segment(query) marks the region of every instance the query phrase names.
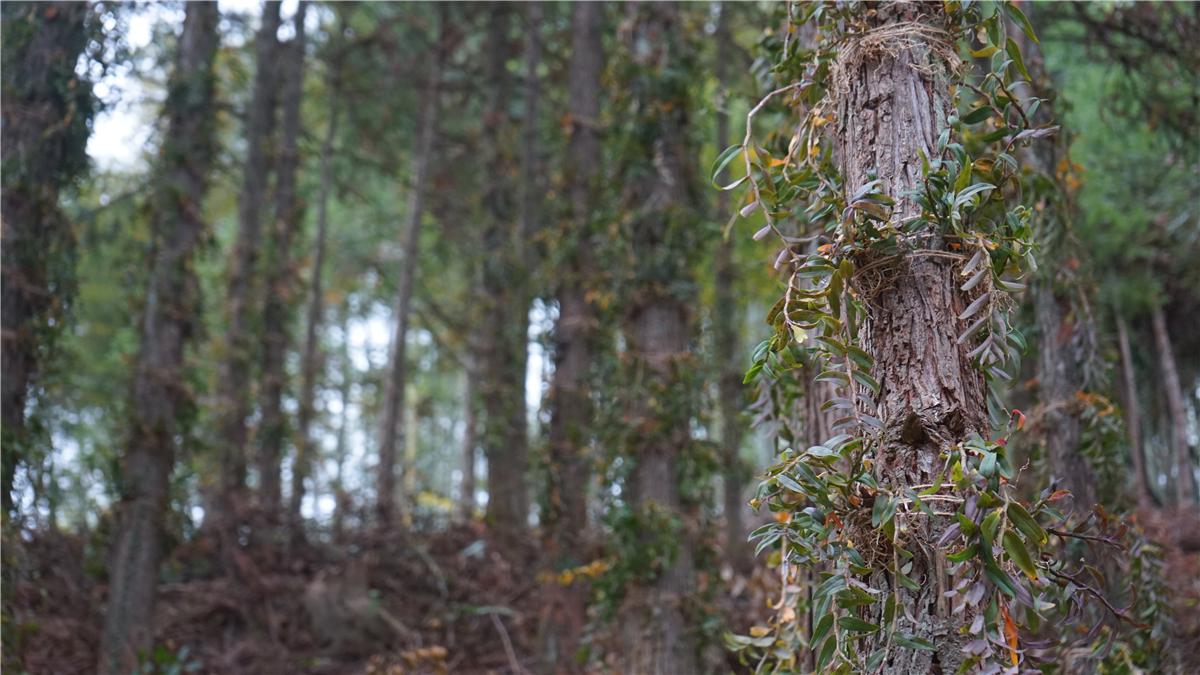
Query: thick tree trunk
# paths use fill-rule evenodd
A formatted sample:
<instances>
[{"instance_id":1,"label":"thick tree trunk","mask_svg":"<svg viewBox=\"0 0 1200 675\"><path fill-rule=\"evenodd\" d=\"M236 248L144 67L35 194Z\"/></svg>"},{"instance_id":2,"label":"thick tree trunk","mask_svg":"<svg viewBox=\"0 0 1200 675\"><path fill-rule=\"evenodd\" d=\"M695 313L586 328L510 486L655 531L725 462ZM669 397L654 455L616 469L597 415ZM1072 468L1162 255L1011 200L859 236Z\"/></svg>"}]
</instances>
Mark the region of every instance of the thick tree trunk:
<instances>
[{"instance_id":1,"label":"thick tree trunk","mask_svg":"<svg viewBox=\"0 0 1200 675\"><path fill-rule=\"evenodd\" d=\"M394 312L395 326L390 357L390 376L387 382L380 433L376 512L381 524L387 525L392 521L395 511L395 468L402 409L407 381L407 359L406 344L415 271L419 259L418 250L420 226L423 217L430 162L435 140L441 70L447 27L443 16L434 60L431 65L421 103L416 141L412 157L412 183L409 199L409 211L402 237L404 259L401 266Z\"/></svg>"},{"instance_id":2,"label":"thick tree trunk","mask_svg":"<svg viewBox=\"0 0 1200 675\"><path fill-rule=\"evenodd\" d=\"M725 557L735 570L746 572L752 563L744 521L746 502L744 492L748 474L740 455L743 426L741 413L743 402L742 364L738 357L739 307L735 290L734 239L725 236L718 242L715 257L714 341L719 374L718 389L718 406L723 452L722 463L725 527ZM716 37L717 41L716 65L720 91L716 114L716 146L722 150L729 145L729 117L726 107L731 80L731 59L733 55L733 46L729 28L732 5L725 2L721 8ZM729 192L719 191L716 206L719 219L729 213Z\"/></svg>"},{"instance_id":3,"label":"thick tree trunk","mask_svg":"<svg viewBox=\"0 0 1200 675\"><path fill-rule=\"evenodd\" d=\"M2 74L4 109L2 129L3 159L2 220L0 339L2 351L0 390L0 496L4 515L11 515L14 507L12 490L15 474L27 443L25 417L28 393L55 330L50 322L68 305L70 274L63 274L73 240L68 224L58 209L59 191L86 166L87 125L92 113L91 84L78 78L74 68L88 41L84 20L91 10L87 2L11 3L3 4L4 69Z\"/></svg>"},{"instance_id":4,"label":"thick tree trunk","mask_svg":"<svg viewBox=\"0 0 1200 675\"><path fill-rule=\"evenodd\" d=\"M280 24L280 2L267 0L264 4L256 40L256 71L253 95L246 113L245 133L247 148L242 186L238 207L238 230L228 274L225 339L217 376L218 445L221 449L221 471L217 514L226 543L237 518L235 503L240 503L245 480L247 423L251 404L249 388L254 360L254 325L256 276L262 235L262 217L271 163L269 142L275 123L277 75L276 62L279 47L276 35Z\"/></svg>"},{"instance_id":5,"label":"thick tree trunk","mask_svg":"<svg viewBox=\"0 0 1200 675\"><path fill-rule=\"evenodd\" d=\"M868 297L865 346L876 362L872 373L882 387L877 397L877 417L884 421L883 447L876 459L875 475L880 484L897 491L933 483L942 464L938 454L971 432L987 433L984 379L967 357L971 345L957 345L957 337L967 326L956 318L971 300L957 285L954 265L944 257L922 255L921 249L941 250L945 244L931 225L912 243L913 252L895 262L895 280ZM851 194L870 181L873 171L882 182L881 190L897 200L893 219L899 222L919 215L921 209L911 195L922 185L920 151L927 157L936 157L935 141L946 126L950 108L950 77L947 67L923 35L913 32L887 46L867 53L847 71L848 85L838 102L838 158L845 176L845 193ZM928 518L911 535L925 544L910 546L915 555L910 575L921 587L912 591L891 580L879 579L876 587L896 588L901 606L898 615L902 630L932 641L936 651L903 650L883 666L884 672L905 673L953 672L962 658L963 635L958 629L972 617L950 616L942 563L933 544L947 525L946 518ZM936 29L941 25L941 5L898 3L880 6L873 23L885 27L905 21L921 21ZM871 653L879 644L863 645L861 653Z\"/></svg>"},{"instance_id":6,"label":"thick tree trunk","mask_svg":"<svg viewBox=\"0 0 1200 675\"><path fill-rule=\"evenodd\" d=\"M333 188L332 161L341 105L340 84L340 63L333 63L329 84L330 95L329 118L321 151L321 171L317 228L312 276L310 280L305 338L301 360L301 389L299 393L297 447L292 476L292 487L289 510L293 542L303 538L303 524L301 509L306 492L306 483L312 471L316 441L312 434L312 426L315 413L315 394L318 371L322 362L319 343L324 311L323 280L328 224L328 207Z\"/></svg>"},{"instance_id":7,"label":"thick tree trunk","mask_svg":"<svg viewBox=\"0 0 1200 675\"><path fill-rule=\"evenodd\" d=\"M1139 506L1149 506L1155 502L1154 494L1149 481L1141 429L1141 414L1137 383L1126 322L1124 317L1118 313L1116 317L1118 344L1121 361L1124 408L1124 415L1130 448L1130 456L1133 469L1134 487Z\"/></svg>"},{"instance_id":8,"label":"thick tree trunk","mask_svg":"<svg viewBox=\"0 0 1200 675\"><path fill-rule=\"evenodd\" d=\"M201 209L215 152L215 82L213 67L218 44L216 3L189 3L176 62L169 85L165 113L169 122L159 161L153 198L151 275L140 327L140 347L135 364L131 412L131 435L123 463L119 523L110 561L108 598L98 672L124 675L138 669L138 654L149 652L153 641L154 608L176 439L181 433L179 417L188 400L184 354L193 334L198 290L192 258L206 231Z\"/></svg>"},{"instance_id":9,"label":"thick tree trunk","mask_svg":"<svg viewBox=\"0 0 1200 675\"><path fill-rule=\"evenodd\" d=\"M647 173L626 186L626 212L638 214L631 226L634 286L622 328L627 342L627 365L635 384L628 406L629 429L626 453L634 465L629 486L629 502L644 530L638 534L648 543L663 544L665 522L681 528L671 554L649 580L629 582L620 611L623 640L622 664L625 672L668 675L698 672L699 648L690 637L683 606L694 585L693 561L679 485L680 464L691 443L686 377L695 364L689 350L691 317L689 307L678 288L689 283L688 251L679 249L680 228L695 227L695 203L690 192L690 170L696 163L688 148L687 103L668 82L674 68L682 67L686 57L682 50L677 5L663 3L631 7L630 53L639 72L635 85L638 122L653 141L645 146L646 156L629 158Z\"/></svg>"},{"instance_id":10,"label":"thick tree trunk","mask_svg":"<svg viewBox=\"0 0 1200 675\"><path fill-rule=\"evenodd\" d=\"M593 433L592 408L587 382L589 370L595 354L598 320L586 292L595 279L589 263L595 186L601 160L600 138L597 127L603 58L601 38L602 4L580 2L572 6L572 50L569 64L570 126L567 153L564 162L572 209L569 264L557 291L559 314L555 329L554 370L549 397L550 408L547 510L545 518L550 563L556 572L583 564L584 537L587 529L587 502L589 475L588 450ZM580 582L566 586L554 583L541 629L542 660L558 672L571 672L586 620L586 590Z\"/></svg>"},{"instance_id":11,"label":"thick tree trunk","mask_svg":"<svg viewBox=\"0 0 1200 675\"><path fill-rule=\"evenodd\" d=\"M282 504L281 461L288 427L282 407L284 392L287 384L286 357L290 344L292 309L296 286L292 255L293 242L302 225L303 211L296 187L301 161L298 144L302 132L301 105L303 94L305 51L305 18L308 2L300 0L294 18L295 38L281 49L281 61L279 65L280 91L280 141L276 167L275 216L269 233L265 277L265 294L263 298L262 364L259 405L261 416L257 438L260 506L271 523L278 523Z\"/></svg>"},{"instance_id":12,"label":"thick tree trunk","mask_svg":"<svg viewBox=\"0 0 1200 675\"><path fill-rule=\"evenodd\" d=\"M1176 466L1176 505L1181 508L1190 508L1196 504L1196 488L1194 471L1190 457L1187 429L1188 420L1184 403L1184 396L1162 305L1157 305L1152 312L1151 321L1157 347L1161 372L1163 380L1162 384L1166 399L1171 431L1171 446Z\"/></svg>"},{"instance_id":13,"label":"thick tree trunk","mask_svg":"<svg viewBox=\"0 0 1200 675\"><path fill-rule=\"evenodd\" d=\"M526 482L528 445L525 393L529 301L525 290L525 271L512 196L516 191L507 177L513 174L511 155L502 138L509 123L507 108L512 89L505 65L510 48L511 9L504 3L493 3L485 49L487 88L484 115L483 158L488 174L484 197L486 217L483 240L485 258L482 267L483 324L489 327L479 337L479 390L483 411L481 438L487 462L487 523L502 543L525 529L530 508Z\"/></svg>"},{"instance_id":14,"label":"thick tree trunk","mask_svg":"<svg viewBox=\"0 0 1200 675\"><path fill-rule=\"evenodd\" d=\"M1081 451L1081 423L1077 394L1084 389L1077 355L1072 345L1077 329L1074 320L1070 318L1070 302L1055 289L1053 279L1043 279L1034 290L1035 318L1041 337L1037 372L1043 410L1039 421L1045 440L1050 469L1056 481L1072 493L1071 504L1078 514L1086 516L1096 502L1096 481L1090 466Z\"/></svg>"}]
</instances>

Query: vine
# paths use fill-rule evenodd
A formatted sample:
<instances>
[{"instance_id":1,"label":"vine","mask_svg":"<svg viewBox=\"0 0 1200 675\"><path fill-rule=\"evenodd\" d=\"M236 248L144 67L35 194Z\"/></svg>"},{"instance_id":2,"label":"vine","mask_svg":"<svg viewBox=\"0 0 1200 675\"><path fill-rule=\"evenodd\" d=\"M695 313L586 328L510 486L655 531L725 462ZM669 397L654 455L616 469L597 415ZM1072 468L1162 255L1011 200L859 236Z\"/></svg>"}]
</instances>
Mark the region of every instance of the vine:
<instances>
[{"instance_id":1,"label":"vine","mask_svg":"<svg viewBox=\"0 0 1200 675\"><path fill-rule=\"evenodd\" d=\"M1050 658L1052 640L1090 598L1106 606L1111 621L1136 622L1083 578L1087 574L1057 558L1053 550L1066 538L1119 548L1116 536L1089 533L1054 507L1067 493L1047 490L1025 501L1014 487L1020 474L1007 452L1007 439L1025 426L1024 414L1006 409L1001 394L1027 344L1009 317L1027 274L1035 269L1033 228L1016 148L1057 132L1052 124L1033 125L1040 99L1022 100L1012 92L1030 79L1018 43L1006 33L1014 25L1031 41L1038 41L1025 15L1013 3L945 2L942 26L912 22L872 28L867 18L877 10L856 2L787 4L787 23L780 56L770 75L779 84L749 112L743 142L724 151L714 163L713 180L739 158L744 175L721 190L745 189L746 201L738 216L761 212L765 223L753 238L775 237L781 244L775 264L786 276L784 293L766 317L774 333L760 344L746 379L774 388L792 386L784 375L810 363L835 392L820 408L832 413L835 436L807 449L786 447L760 484L753 506L766 506L777 517L751 534L757 552L776 551L782 588L773 623L743 636L727 635L728 645L759 671L877 672L899 650L936 650L903 609L899 589L917 590L922 582L912 576L915 555L936 559L949 586L940 596L962 620L963 655L958 670L992 672L1036 665ZM881 388L872 373L874 362L860 335L873 297L893 284L898 260L932 256L950 261L969 304L956 318L968 326L957 338L985 379L991 434L938 439L940 471L930 485L897 486L878 480L872 469L881 458L887 430L875 407ZM849 72L865 50L894 51L920 43L955 77L952 112L931 156L920 155L922 186L916 194L888 195L878 179L850 192L836 164L831 122ZM789 134L773 134L761 143L754 132L755 119L778 102L799 120ZM945 523L934 542L920 540L925 520ZM969 74L959 51L982 66L980 75ZM803 46L797 36L816 28L812 44ZM899 198L911 199L907 214L897 207Z\"/></svg>"}]
</instances>

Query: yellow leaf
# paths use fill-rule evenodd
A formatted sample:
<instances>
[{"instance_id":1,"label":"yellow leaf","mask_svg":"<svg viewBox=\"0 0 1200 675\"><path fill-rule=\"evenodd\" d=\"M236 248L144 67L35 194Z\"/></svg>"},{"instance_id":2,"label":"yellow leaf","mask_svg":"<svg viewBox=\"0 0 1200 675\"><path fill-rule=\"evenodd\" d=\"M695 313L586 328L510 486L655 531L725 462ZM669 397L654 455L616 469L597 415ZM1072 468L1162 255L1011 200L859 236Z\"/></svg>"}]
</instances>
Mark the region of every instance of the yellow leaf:
<instances>
[{"instance_id":1,"label":"yellow leaf","mask_svg":"<svg viewBox=\"0 0 1200 675\"><path fill-rule=\"evenodd\" d=\"M770 629L766 627L762 626L754 626L750 628L750 636L757 638L765 636L770 633Z\"/></svg>"}]
</instances>

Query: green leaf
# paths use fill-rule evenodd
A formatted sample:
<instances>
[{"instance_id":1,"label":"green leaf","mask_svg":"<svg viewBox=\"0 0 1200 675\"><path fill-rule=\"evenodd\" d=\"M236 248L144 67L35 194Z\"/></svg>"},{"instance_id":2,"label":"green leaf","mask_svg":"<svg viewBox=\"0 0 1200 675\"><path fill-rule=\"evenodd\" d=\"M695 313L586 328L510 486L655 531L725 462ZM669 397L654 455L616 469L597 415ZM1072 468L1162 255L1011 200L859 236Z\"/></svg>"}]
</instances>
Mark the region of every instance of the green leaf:
<instances>
[{"instance_id":1,"label":"green leaf","mask_svg":"<svg viewBox=\"0 0 1200 675\"><path fill-rule=\"evenodd\" d=\"M977 58L987 58L999 51L999 47L989 44L977 50L970 50L970 56Z\"/></svg>"},{"instance_id":2,"label":"green leaf","mask_svg":"<svg viewBox=\"0 0 1200 675\"><path fill-rule=\"evenodd\" d=\"M1038 576L1036 568L1028 550L1025 548L1025 544L1017 533L1011 530L1007 530L1004 534L1002 540L1004 548L1018 568L1030 578L1036 580Z\"/></svg>"},{"instance_id":3,"label":"green leaf","mask_svg":"<svg viewBox=\"0 0 1200 675\"><path fill-rule=\"evenodd\" d=\"M876 394L880 393L881 388L878 382L867 373L859 370L854 370L852 373L853 379L870 389Z\"/></svg>"},{"instance_id":4,"label":"green leaf","mask_svg":"<svg viewBox=\"0 0 1200 675\"><path fill-rule=\"evenodd\" d=\"M1022 505L1011 501L1007 509L1008 518L1029 540L1040 546L1044 546L1048 540L1048 535L1044 530L1025 509Z\"/></svg>"},{"instance_id":5,"label":"green leaf","mask_svg":"<svg viewBox=\"0 0 1200 675\"><path fill-rule=\"evenodd\" d=\"M838 625L843 628L856 632L863 633L872 633L879 630L879 626L875 624L850 616L843 616L838 619Z\"/></svg>"},{"instance_id":6,"label":"green leaf","mask_svg":"<svg viewBox=\"0 0 1200 675\"><path fill-rule=\"evenodd\" d=\"M879 527L890 521L894 515L896 508L896 501L886 494L877 495L873 506L871 522L873 527Z\"/></svg>"},{"instance_id":7,"label":"green leaf","mask_svg":"<svg viewBox=\"0 0 1200 675\"><path fill-rule=\"evenodd\" d=\"M836 649L837 643L836 639L830 637L825 642L821 649L820 653L817 660L817 666L816 670L819 672L824 672Z\"/></svg>"},{"instance_id":8,"label":"green leaf","mask_svg":"<svg viewBox=\"0 0 1200 675\"><path fill-rule=\"evenodd\" d=\"M1007 52L1023 76L1028 80L1032 79L1024 63L1020 48L1012 38L1008 38L1006 46Z\"/></svg>"},{"instance_id":9,"label":"green leaf","mask_svg":"<svg viewBox=\"0 0 1200 675\"><path fill-rule=\"evenodd\" d=\"M970 184L972 169L972 162L968 161L963 164L963 165L959 173L956 178L954 186L955 192L961 192Z\"/></svg>"},{"instance_id":10,"label":"green leaf","mask_svg":"<svg viewBox=\"0 0 1200 675\"><path fill-rule=\"evenodd\" d=\"M1028 38L1036 44L1040 44L1040 40L1037 37L1029 20L1019 7L1010 1L1002 4L1013 20L1021 25L1024 33Z\"/></svg>"},{"instance_id":11,"label":"green leaf","mask_svg":"<svg viewBox=\"0 0 1200 675\"><path fill-rule=\"evenodd\" d=\"M961 118L961 122L968 125L980 123L985 120L993 114L993 109L989 106L985 105L970 112Z\"/></svg>"},{"instance_id":12,"label":"green leaf","mask_svg":"<svg viewBox=\"0 0 1200 675\"><path fill-rule=\"evenodd\" d=\"M935 649L934 645L928 640L903 633L896 633L894 637L895 643L901 646L919 650L934 651Z\"/></svg>"},{"instance_id":13,"label":"green leaf","mask_svg":"<svg viewBox=\"0 0 1200 675\"><path fill-rule=\"evenodd\" d=\"M811 641L813 644L818 643L828 634L833 625L834 617L833 613L827 613L820 617L814 628Z\"/></svg>"},{"instance_id":14,"label":"green leaf","mask_svg":"<svg viewBox=\"0 0 1200 675\"><path fill-rule=\"evenodd\" d=\"M743 146L739 144L732 145L720 153L714 162L711 174L711 180L714 187L720 187L717 180L721 172L730 164L734 157L739 155Z\"/></svg>"}]
</instances>

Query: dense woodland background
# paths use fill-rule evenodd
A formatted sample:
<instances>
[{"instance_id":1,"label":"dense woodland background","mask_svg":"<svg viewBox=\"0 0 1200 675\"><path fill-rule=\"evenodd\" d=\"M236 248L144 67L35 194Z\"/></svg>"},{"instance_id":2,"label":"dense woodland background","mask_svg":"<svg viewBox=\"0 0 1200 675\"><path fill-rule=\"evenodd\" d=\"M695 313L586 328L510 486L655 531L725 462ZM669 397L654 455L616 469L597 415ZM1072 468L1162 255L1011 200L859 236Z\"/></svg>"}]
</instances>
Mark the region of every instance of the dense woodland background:
<instances>
[{"instance_id":1,"label":"dense woodland background","mask_svg":"<svg viewBox=\"0 0 1200 675\"><path fill-rule=\"evenodd\" d=\"M977 26L954 36L963 64L945 85L959 109L944 162L996 141L1023 167L1009 186L973 191L1032 222L1022 257L1036 263L1006 289L1005 330L1024 337L1000 389L1011 436L980 432L981 485L1059 508L1061 519L994 535L1003 562L958 620L979 639L953 649L1001 663L1055 672L1200 672L1200 535L1196 488L1200 434L1200 50L1200 5L1181 3L939 3L896 9L882 3L740 3L300 3L3 2L3 663L13 673L751 672L833 671L942 672L892 654L929 649L921 636L879 630L875 581L898 573L889 560L850 562L859 591L831 557L782 560L777 528L805 520L833 532L834 515L777 465L843 428L821 404L834 388L896 390L879 336L861 364L821 377L814 334L778 326L790 269L832 273L803 255L833 256L897 198L856 189L854 157L856 124L894 104L872 98L854 109L858 87L944 33L910 26ZM792 185L793 132L818 104L801 84L759 104L769 92L826 76L837 33L904 23L914 42L885 42L845 84L840 120L817 121L838 151L800 149L847 181L839 210L761 208L816 193L821 171ZM1068 622L1009 619L1047 609L1006 586L1004 570L1075 594ZM887 486L863 488L868 520L896 542ZM917 415L881 421L912 446ZM956 551L945 528L924 529L925 543ZM868 550L849 530L822 550ZM919 363L923 338L896 328L896 335ZM886 277L872 293L902 293L906 282ZM856 462L845 449L829 476ZM856 416L888 402L853 403ZM920 83L945 82L913 65Z\"/></svg>"}]
</instances>

